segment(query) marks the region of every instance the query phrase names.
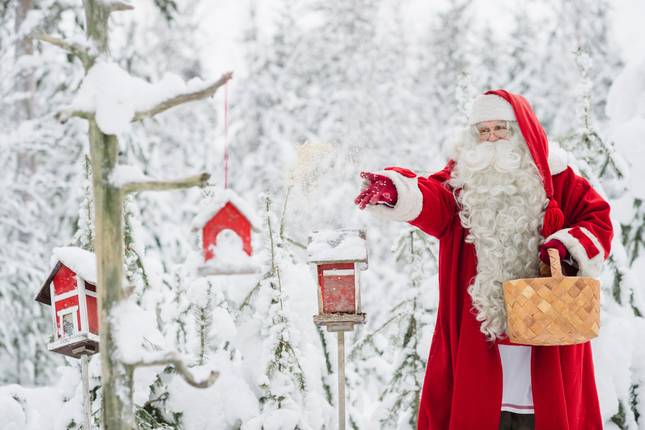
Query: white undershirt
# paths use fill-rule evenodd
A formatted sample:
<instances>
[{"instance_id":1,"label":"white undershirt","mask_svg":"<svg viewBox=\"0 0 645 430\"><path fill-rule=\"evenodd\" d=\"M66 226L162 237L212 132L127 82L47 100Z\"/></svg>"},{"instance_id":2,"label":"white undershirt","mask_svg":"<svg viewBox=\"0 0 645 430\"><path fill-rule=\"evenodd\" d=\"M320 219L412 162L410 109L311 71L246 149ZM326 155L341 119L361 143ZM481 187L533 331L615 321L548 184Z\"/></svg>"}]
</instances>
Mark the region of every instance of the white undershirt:
<instances>
[{"instance_id":1,"label":"white undershirt","mask_svg":"<svg viewBox=\"0 0 645 430\"><path fill-rule=\"evenodd\" d=\"M502 364L503 378L503 390L501 411L507 411L522 414L534 414L531 382L531 351L532 347L528 346L506 345L498 345Z\"/></svg>"}]
</instances>

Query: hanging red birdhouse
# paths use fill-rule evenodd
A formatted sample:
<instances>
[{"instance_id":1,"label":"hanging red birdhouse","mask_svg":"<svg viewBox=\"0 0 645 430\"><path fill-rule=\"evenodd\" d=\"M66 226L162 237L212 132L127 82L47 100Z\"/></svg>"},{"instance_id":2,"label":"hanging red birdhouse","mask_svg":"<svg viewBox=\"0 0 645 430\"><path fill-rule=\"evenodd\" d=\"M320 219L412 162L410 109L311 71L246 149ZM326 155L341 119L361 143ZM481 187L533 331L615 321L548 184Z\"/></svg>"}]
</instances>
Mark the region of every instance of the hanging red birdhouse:
<instances>
[{"instance_id":1,"label":"hanging red birdhouse","mask_svg":"<svg viewBox=\"0 0 645 430\"><path fill-rule=\"evenodd\" d=\"M252 273L257 271L257 265L253 257L252 231L258 231L260 224L256 215L250 207L240 196L230 189L215 190L215 196L207 198L193 221L193 230L201 231L201 237L204 263L199 269L200 273L204 275L221 274Z\"/></svg>"},{"instance_id":2,"label":"hanging red birdhouse","mask_svg":"<svg viewBox=\"0 0 645 430\"><path fill-rule=\"evenodd\" d=\"M96 290L96 258L94 254L78 247L62 247L53 249L52 264L53 268L34 300L51 306L51 312L53 328L53 341L48 344L48 349L71 357L78 358L83 354L95 354L99 349L97 301Z\"/></svg>"},{"instance_id":3,"label":"hanging red birdhouse","mask_svg":"<svg viewBox=\"0 0 645 430\"><path fill-rule=\"evenodd\" d=\"M365 322L365 314L361 312L359 272L367 268L366 236L364 231L356 230L325 230L313 232L310 236L307 249L308 261L315 266L317 282L319 314L313 317L315 323L328 326L328 330L333 331L353 329L353 324Z\"/></svg>"}]
</instances>

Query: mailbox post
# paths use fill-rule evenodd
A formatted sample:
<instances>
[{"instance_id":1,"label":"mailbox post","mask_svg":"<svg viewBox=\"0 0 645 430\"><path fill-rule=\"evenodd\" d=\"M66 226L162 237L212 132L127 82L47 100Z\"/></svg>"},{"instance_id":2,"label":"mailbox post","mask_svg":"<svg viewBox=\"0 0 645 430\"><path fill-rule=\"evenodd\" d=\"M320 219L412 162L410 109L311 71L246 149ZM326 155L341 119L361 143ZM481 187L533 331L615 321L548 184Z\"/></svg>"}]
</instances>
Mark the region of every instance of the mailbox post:
<instances>
[{"instance_id":1,"label":"mailbox post","mask_svg":"<svg viewBox=\"0 0 645 430\"><path fill-rule=\"evenodd\" d=\"M360 271L367 269L367 259L366 236L365 232L361 230L327 230L315 231L310 234L307 250L308 262L314 265L317 282L318 314L313 317L314 324L326 326L328 331L337 333L338 349L338 388L339 430L345 430L345 354L344 331L353 331L355 324L361 324L365 322L366 316L361 309L361 295L359 278Z\"/></svg>"}]
</instances>

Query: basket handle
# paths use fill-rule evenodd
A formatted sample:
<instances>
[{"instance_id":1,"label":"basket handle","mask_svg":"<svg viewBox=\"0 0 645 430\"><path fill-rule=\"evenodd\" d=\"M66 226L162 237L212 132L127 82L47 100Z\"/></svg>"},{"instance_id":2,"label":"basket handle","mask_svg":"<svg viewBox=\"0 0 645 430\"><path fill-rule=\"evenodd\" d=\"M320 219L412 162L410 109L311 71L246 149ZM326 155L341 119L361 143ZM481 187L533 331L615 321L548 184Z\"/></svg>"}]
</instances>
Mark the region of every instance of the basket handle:
<instances>
[{"instance_id":1,"label":"basket handle","mask_svg":"<svg viewBox=\"0 0 645 430\"><path fill-rule=\"evenodd\" d=\"M563 275L560 260L560 256L558 250L554 248L549 248L548 251L550 262L551 277L559 279L563 278Z\"/></svg>"}]
</instances>

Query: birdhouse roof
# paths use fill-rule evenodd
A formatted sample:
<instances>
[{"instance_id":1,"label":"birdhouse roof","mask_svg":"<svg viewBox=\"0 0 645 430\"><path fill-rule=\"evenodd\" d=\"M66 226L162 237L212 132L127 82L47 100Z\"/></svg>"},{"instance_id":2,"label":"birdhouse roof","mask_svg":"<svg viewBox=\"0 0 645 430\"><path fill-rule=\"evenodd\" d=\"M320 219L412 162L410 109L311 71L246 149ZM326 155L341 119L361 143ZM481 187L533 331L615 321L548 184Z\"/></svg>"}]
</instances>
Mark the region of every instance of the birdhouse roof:
<instances>
[{"instance_id":1,"label":"birdhouse roof","mask_svg":"<svg viewBox=\"0 0 645 430\"><path fill-rule=\"evenodd\" d=\"M96 258L95 254L78 247L58 247L53 249L53 254L50 262L53 267L58 262L62 263L77 274L83 279L88 282L95 285L97 277Z\"/></svg>"},{"instance_id":2,"label":"birdhouse roof","mask_svg":"<svg viewBox=\"0 0 645 430\"><path fill-rule=\"evenodd\" d=\"M364 231L358 230L340 229L342 230L322 230L312 232L309 237L309 243L307 247L307 258L310 263L333 262L367 262L367 257L366 236Z\"/></svg>"},{"instance_id":3,"label":"birdhouse roof","mask_svg":"<svg viewBox=\"0 0 645 430\"><path fill-rule=\"evenodd\" d=\"M82 279L91 284L96 285L97 274L96 267L96 258L95 254L78 247L59 247L53 249L52 256L50 261L52 269L36 296L35 300L45 304L50 304L51 300L49 286L55 275L62 265L65 265Z\"/></svg>"},{"instance_id":4,"label":"birdhouse roof","mask_svg":"<svg viewBox=\"0 0 645 430\"><path fill-rule=\"evenodd\" d=\"M193 220L192 225L193 229L197 230L203 228L213 216L221 210L229 202L246 218L254 229L258 230L261 224L258 217L250 205L241 197L231 189L220 189L215 192L215 196L204 200L201 206Z\"/></svg>"}]
</instances>

